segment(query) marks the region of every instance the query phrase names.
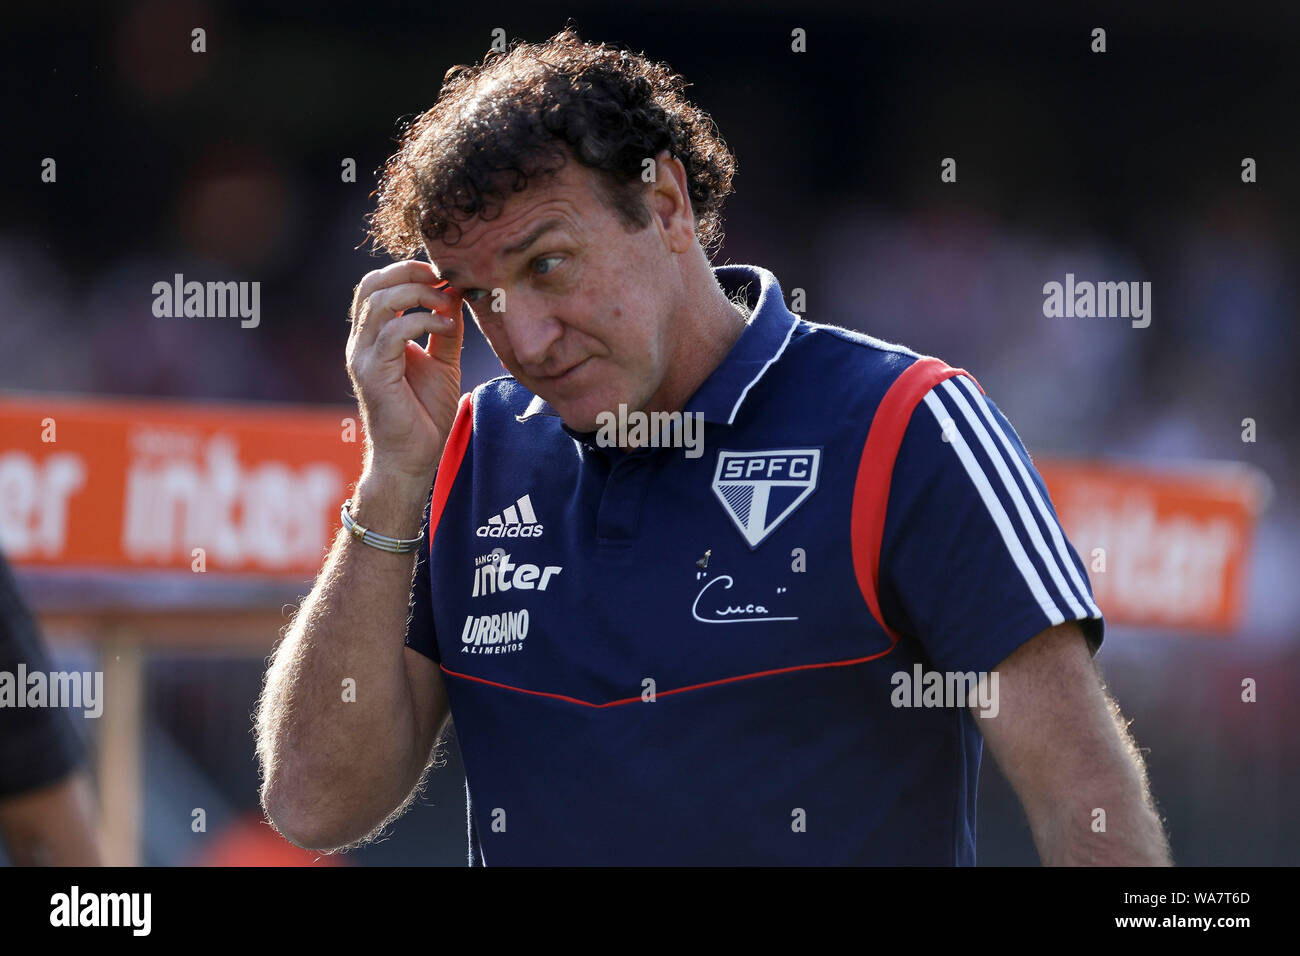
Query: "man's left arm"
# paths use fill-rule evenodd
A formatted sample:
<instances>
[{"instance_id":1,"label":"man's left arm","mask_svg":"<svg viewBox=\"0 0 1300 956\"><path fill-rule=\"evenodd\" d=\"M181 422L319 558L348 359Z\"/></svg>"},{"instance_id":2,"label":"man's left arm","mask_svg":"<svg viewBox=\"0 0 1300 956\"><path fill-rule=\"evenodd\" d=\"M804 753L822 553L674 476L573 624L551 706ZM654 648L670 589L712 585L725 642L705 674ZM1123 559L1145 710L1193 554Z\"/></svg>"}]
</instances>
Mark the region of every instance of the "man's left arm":
<instances>
[{"instance_id":1,"label":"man's left arm","mask_svg":"<svg viewBox=\"0 0 1300 956\"><path fill-rule=\"evenodd\" d=\"M1168 841L1150 795L1145 765L1117 706L1107 692L1078 622L1067 622L1045 630L1015 650L997 668L997 716L980 716L978 709L972 712L989 748L1023 804L1041 861L1046 865L1172 866Z\"/></svg>"}]
</instances>

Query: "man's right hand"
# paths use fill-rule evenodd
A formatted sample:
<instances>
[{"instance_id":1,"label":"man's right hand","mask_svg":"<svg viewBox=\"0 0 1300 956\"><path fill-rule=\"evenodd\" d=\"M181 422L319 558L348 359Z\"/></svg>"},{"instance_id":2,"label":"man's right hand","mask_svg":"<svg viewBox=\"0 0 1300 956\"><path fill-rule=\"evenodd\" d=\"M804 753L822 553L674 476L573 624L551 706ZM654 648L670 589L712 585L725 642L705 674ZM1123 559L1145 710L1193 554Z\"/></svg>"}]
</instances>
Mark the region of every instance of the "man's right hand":
<instances>
[{"instance_id":1,"label":"man's right hand","mask_svg":"<svg viewBox=\"0 0 1300 956\"><path fill-rule=\"evenodd\" d=\"M460 396L460 356L464 331L460 296L448 289L429 263L409 259L366 274L356 289L350 315L353 324L346 351L348 373L353 383L367 440L367 468L379 467L393 475L419 482L430 482L452 426ZM426 347L412 340L425 333L430 336ZM432 312L403 313L420 305Z\"/></svg>"}]
</instances>

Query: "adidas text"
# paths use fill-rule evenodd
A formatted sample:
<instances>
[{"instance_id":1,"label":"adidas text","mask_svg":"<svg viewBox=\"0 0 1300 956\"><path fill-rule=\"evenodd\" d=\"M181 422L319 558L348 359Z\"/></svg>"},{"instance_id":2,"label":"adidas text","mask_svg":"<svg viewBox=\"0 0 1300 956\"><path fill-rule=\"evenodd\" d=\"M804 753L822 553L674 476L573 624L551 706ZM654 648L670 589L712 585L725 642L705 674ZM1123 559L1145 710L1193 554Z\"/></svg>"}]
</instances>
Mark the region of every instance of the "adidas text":
<instances>
[{"instance_id":1,"label":"adidas text","mask_svg":"<svg viewBox=\"0 0 1300 956\"><path fill-rule=\"evenodd\" d=\"M491 517L486 524L479 527L476 532L477 536L490 538L541 537L543 533L543 526L536 518L529 495L525 494L501 513Z\"/></svg>"}]
</instances>

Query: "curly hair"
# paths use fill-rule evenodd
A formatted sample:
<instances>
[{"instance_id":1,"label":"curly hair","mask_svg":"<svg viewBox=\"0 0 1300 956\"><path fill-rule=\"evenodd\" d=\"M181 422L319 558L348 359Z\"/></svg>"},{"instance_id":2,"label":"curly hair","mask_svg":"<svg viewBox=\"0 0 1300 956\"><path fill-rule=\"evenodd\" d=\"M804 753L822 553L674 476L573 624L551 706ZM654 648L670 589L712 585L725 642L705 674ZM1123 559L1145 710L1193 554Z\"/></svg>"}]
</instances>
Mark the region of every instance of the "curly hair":
<instances>
[{"instance_id":1,"label":"curly hair","mask_svg":"<svg viewBox=\"0 0 1300 956\"><path fill-rule=\"evenodd\" d=\"M683 163L699 241L710 256L722 241L721 204L731 190L736 163L711 118L682 96L687 83L665 65L608 45L582 42L572 26L536 45L513 40L506 52L490 51L479 65L449 68L436 104L405 127L396 153L386 162L379 182L376 212L367 217L367 233L377 249L403 259L419 254L425 239L455 245L462 232L459 224L477 216L486 221L497 217L509 195L555 175L571 156L597 173L602 199L630 232L651 223L642 177L643 161L666 149Z\"/></svg>"}]
</instances>

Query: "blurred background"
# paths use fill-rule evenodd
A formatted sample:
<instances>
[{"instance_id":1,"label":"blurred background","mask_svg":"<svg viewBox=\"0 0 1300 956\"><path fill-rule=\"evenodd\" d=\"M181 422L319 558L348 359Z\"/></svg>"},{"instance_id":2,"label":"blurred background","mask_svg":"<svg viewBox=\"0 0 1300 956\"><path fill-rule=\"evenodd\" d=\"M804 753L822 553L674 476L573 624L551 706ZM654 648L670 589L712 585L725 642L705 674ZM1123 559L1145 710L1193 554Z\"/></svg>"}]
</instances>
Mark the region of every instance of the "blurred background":
<instances>
[{"instance_id":1,"label":"blurred background","mask_svg":"<svg viewBox=\"0 0 1300 956\"><path fill-rule=\"evenodd\" d=\"M1273 493L1254 530L1238 623L1218 632L1110 623L1099 661L1145 755L1179 864L1294 864L1300 857L1295 794L1300 783L1300 510L1297 506L1297 253L1300 245L1299 8L1246 1L1218 11L1192 5L1091 4L1086 16L1031 2L951 10L932 4L651 2L440 4L167 0L79 5L53 1L5 10L5 140L0 233L0 388L10 394L317 405L347 410L346 314L355 282L382 264L361 245L376 170L393 149L400 122L432 105L447 67L480 59L498 26L510 37L544 40L572 17L584 39L624 44L680 71L740 161L735 193L724 210L726 239L714 262L758 263L806 294L807 319L857 328L972 371L1035 455L1087 460L1244 462L1268 478ZM118 615L113 638L139 656L137 863L314 862L277 841L258 821L250 716L277 625L248 641L168 640L166 616L142 650L131 641L132 617ZM58 624L69 604L157 607L156 589L133 576L55 576L13 557L60 667L94 669L106 642L90 622ZM464 865L464 780L452 737L447 763L387 840L323 863ZM1121 319L1045 318L1043 283L1078 278L1152 282L1152 324L1142 330ZM153 283L185 277L261 282L261 321L155 318ZM1038 862L1022 811L995 765L984 761L977 854L982 865ZM466 335L464 388L502 372L479 334ZM223 602L258 601L278 612L310 588L310 575L278 590L230 592ZM957 159L957 182L940 182L942 158ZM1258 702L1242 703L1242 679L1258 681ZM1090 52L1094 27L1106 29L1106 53ZM57 159L57 182L41 181L43 158ZM1243 158L1256 160L1258 182L1242 182ZM206 30L206 53L191 52L193 28ZM806 30L807 53L790 51L795 28ZM92 746L103 726L76 718ZM194 807L206 808L206 830L191 828ZM355 159L356 182L341 181L345 159ZM1255 421L1255 441L1243 441L1244 418Z\"/></svg>"}]
</instances>

